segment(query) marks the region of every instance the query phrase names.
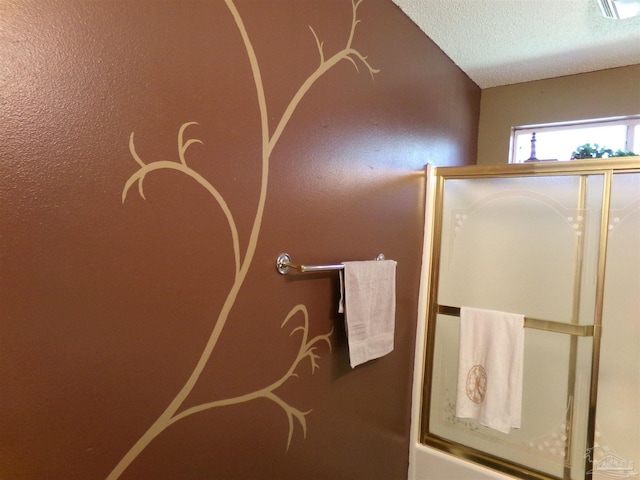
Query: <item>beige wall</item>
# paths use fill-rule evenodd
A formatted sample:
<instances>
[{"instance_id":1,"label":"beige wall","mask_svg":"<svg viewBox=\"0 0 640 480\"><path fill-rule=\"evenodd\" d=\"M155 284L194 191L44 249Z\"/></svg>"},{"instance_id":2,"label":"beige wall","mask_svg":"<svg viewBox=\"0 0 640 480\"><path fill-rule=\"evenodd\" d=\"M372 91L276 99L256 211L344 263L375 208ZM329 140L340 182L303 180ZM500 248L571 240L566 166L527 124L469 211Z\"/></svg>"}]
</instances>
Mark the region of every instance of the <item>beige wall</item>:
<instances>
[{"instance_id":1,"label":"beige wall","mask_svg":"<svg viewBox=\"0 0 640 480\"><path fill-rule=\"evenodd\" d=\"M640 113L640 64L619 68L486 89L482 91L478 143L478 164L493 164L506 163L508 159L511 128L517 126L629 115Z\"/></svg>"}]
</instances>

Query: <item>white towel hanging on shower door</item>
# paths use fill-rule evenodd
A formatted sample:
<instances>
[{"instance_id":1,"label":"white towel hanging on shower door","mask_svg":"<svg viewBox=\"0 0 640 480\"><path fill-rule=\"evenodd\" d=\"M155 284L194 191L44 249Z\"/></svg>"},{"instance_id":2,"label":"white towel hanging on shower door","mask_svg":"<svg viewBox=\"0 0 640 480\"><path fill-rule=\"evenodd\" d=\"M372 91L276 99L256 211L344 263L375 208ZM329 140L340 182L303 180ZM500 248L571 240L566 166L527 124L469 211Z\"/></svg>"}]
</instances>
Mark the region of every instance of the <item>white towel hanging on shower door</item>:
<instances>
[{"instance_id":1,"label":"white towel hanging on shower door","mask_svg":"<svg viewBox=\"0 0 640 480\"><path fill-rule=\"evenodd\" d=\"M509 433L511 428L521 428L524 335L524 315L462 307L460 317L459 355L456 412L457 417L475 419L481 424L504 433Z\"/></svg>"}]
</instances>

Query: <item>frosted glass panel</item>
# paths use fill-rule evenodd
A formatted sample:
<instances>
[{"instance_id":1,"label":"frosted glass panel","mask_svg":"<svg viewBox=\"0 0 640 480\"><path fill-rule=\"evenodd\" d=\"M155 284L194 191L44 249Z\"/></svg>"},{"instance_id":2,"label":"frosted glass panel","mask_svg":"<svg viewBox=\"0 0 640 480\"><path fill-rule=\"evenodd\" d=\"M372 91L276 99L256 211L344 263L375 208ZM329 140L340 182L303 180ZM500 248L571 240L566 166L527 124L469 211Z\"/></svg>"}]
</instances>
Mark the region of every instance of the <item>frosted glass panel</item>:
<instances>
[{"instance_id":1,"label":"frosted glass panel","mask_svg":"<svg viewBox=\"0 0 640 480\"><path fill-rule=\"evenodd\" d=\"M598 398L597 403L594 479L620 478L631 478L640 475L640 347L640 174L618 174L613 177L612 187L603 315Z\"/></svg>"},{"instance_id":2,"label":"frosted glass panel","mask_svg":"<svg viewBox=\"0 0 640 480\"><path fill-rule=\"evenodd\" d=\"M583 272L595 280L601 194L586 194L586 200L581 200L581 181L579 176L559 176L557 177L465 179L446 180L444 198L438 303L442 305L467 306L520 313L530 317L569 323L574 319L579 261L594 267ZM580 310L580 323L593 324L593 309ZM594 176L588 180L597 191L602 182L601 176ZM584 305L594 305L592 297L580 302ZM585 256L581 254L584 246L589 247ZM588 281L592 293L595 281Z\"/></svg>"},{"instance_id":3,"label":"frosted glass panel","mask_svg":"<svg viewBox=\"0 0 640 480\"><path fill-rule=\"evenodd\" d=\"M592 325L594 320L604 174L562 176L450 179L445 180L443 199L437 304L455 307L468 306L523 314L527 317L558 322ZM525 330L522 426L506 434L487 428L472 420L454 417L455 408L459 331L459 318L441 314L436 317L429 423L430 432L439 437L555 477L576 479L584 478L593 339L530 329Z\"/></svg>"},{"instance_id":4,"label":"frosted glass panel","mask_svg":"<svg viewBox=\"0 0 640 480\"><path fill-rule=\"evenodd\" d=\"M640 225L640 163L637 159L627 162L569 162L566 168L555 165L536 165L534 169L515 169L493 170L463 168L437 169L438 187L434 228L427 339L428 343L422 434L424 443L516 476L529 475L536 478L581 479L640 478ZM522 426L505 434L481 425L474 420L455 416L460 330L459 307L473 307L524 314L525 326ZM592 376L599 383L592 389ZM598 368L591 371L596 357Z\"/></svg>"},{"instance_id":5,"label":"frosted glass panel","mask_svg":"<svg viewBox=\"0 0 640 480\"><path fill-rule=\"evenodd\" d=\"M437 319L433 379L431 397L430 428L432 433L441 437L549 474L562 477L566 459L568 443L572 428L567 419L572 403L568 396L568 383L570 363L570 339L568 335L531 330L525 332L524 380L522 426L507 435L483 426L471 419L455 417L456 382L458 357L459 318L439 315ZM588 379L589 371L586 367L582 373ZM583 391L582 404L586 399L587 392ZM583 339L590 344L591 340Z\"/></svg>"}]
</instances>

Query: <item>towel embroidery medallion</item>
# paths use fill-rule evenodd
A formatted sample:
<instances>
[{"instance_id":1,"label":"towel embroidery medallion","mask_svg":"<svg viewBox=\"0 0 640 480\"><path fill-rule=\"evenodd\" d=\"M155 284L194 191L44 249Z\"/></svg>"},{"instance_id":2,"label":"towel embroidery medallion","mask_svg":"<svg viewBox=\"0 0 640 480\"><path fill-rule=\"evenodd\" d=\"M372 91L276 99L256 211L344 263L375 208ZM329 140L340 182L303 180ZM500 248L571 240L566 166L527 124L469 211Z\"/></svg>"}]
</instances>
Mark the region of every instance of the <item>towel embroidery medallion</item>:
<instances>
[{"instance_id":1,"label":"towel embroidery medallion","mask_svg":"<svg viewBox=\"0 0 640 480\"><path fill-rule=\"evenodd\" d=\"M480 365L474 365L469 371L467 376L466 389L467 397L476 404L481 404L484 400L487 388L487 374L485 369Z\"/></svg>"}]
</instances>

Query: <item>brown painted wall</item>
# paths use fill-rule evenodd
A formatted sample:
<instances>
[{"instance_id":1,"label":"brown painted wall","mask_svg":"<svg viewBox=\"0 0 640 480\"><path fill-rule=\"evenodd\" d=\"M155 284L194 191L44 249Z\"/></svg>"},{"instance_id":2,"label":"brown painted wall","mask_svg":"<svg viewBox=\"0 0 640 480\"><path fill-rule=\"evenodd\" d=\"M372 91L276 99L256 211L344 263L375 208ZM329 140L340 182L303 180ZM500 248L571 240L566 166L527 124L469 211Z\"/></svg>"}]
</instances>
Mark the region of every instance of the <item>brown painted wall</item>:
<instances>
[{"instance_id":1,"label":"brown painted wall","mask_svg":"<svg viewBox=\"0 0 640 480\"><path fill-rule=\"evenodd\" d=\"M480 90L388 0L367 0L357 9L358 23L350 50L345 50L353 22L350 0L238 1L236 6L220 1L21 0L0 5L0 282L0 479L105 479L124 457L121 479L399 479L406 478L411 385L423 223L423 164L469 164L475 159ZM397 328L393 353L352 370L349 366L343 316L337 313L338 275L334 273L280 276L274 269L276 256L286 250L298 263L326 263L374 258L380 252L397 261ZM290 100L318 67L326 70L301 98L272 151L269 144ZM243 24L262 76L256 83L239 25ZM325 63L342 50L345 56L334 65L322 63L310 25L323 45ZM181 162L178 131L186 122L181 145L192 139ZM147 172L142 199L134 176ZM266 99L263 122L257 96L262 90ZM321 336L331 332L331 352ZM231 230L237 230L236 261ZM130 178L132 182L123 203L122 194ZM139 441L140 450L126 454ZM289 312L297 312L281 327Z\"/></svg>"}]
</instances>

